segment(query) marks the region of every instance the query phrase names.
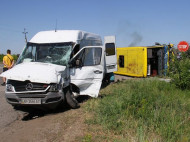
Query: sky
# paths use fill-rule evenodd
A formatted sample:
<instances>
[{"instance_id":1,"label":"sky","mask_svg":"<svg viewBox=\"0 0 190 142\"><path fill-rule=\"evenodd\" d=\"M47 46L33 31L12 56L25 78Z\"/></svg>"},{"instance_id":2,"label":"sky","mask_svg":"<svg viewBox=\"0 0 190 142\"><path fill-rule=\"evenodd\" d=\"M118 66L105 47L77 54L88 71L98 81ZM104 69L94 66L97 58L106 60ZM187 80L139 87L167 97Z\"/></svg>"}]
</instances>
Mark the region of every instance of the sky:
<instances>
[{"instance_id":1,"label":"sky","mask_svg":"<svg viewBox=\"0 0 190 142\"><path fill-rule=\"evenodd\" d=\"M26 34L28 41L39 31L53 30L57 27L58 30L82 30L98 34L103 38L105 36L116 35L116 43L117 47L138 46L149 46L153 45L157 42L164 44L172 43L176 46L181 41L185 41L190 42L190 9L189 11L190 4L190 0L0 0L0 54L6 54L7 49L11 50L13 54L20 54L25 45L25 37L23 33L25 28L28 33Z\"/></svg>"}]
</instances>

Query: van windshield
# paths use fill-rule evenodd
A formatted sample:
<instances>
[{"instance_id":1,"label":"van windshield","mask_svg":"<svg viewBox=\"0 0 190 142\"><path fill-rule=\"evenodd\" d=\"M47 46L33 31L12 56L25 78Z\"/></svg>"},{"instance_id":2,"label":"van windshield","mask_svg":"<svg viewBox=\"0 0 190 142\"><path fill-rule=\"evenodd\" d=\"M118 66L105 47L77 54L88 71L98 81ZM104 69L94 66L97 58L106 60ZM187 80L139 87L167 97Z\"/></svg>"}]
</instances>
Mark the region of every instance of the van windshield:
<instances>
[{"instance_id":1,"label":"van windshield","mask_svg":"<svg viewBox=\"0 0 190 142\"><path fill-rule=\"evenodd\" d=\"M17 64L25 62L36 62L49 63L66 66L70 58L71 50L72 52L73 43L65 43L43 44L27 43L27 45L24 49L24 50L20 56L17 62Z\"/></svg>"}]
</instances>

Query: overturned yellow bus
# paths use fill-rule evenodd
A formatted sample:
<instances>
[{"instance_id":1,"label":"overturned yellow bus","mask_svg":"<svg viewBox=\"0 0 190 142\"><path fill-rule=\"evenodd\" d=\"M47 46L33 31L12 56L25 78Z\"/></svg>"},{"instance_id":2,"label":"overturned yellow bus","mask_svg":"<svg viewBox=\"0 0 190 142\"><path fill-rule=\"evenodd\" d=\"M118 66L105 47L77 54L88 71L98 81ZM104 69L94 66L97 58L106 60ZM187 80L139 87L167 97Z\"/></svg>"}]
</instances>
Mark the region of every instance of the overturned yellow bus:
<instances>
[{"instance_id":1,"label":"overturned yellow bus","mask_svg":"<svg viewBox=\"0 0 190 142\"><path fill-rule=\"evenodd\" d=\"M172 43L168 45L159 45L143 47L125 47L117 48L117 66L118 68L116 72L114 72L115 74L131 76L136 77L143 77L161 75L166 74L167 69L169 64L168 65L169 59L169 51L171 47L173 47Z\"/></svg>"}]
</instances>

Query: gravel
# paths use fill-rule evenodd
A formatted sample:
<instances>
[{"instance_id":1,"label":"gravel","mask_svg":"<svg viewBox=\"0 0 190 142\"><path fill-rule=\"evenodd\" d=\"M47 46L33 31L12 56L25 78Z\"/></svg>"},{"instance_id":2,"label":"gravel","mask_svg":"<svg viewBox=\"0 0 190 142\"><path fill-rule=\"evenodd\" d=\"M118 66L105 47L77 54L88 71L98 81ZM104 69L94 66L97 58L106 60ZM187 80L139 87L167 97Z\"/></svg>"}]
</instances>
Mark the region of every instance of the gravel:
<instances>
[{"instance_id":1,"label":"gravel","mask_svg":"<svg viewBox=\"0 0 190 142\"><path fill-rule=\"evenodd\" d=\"M2 86L0 85L0 129L5 127L10 124L16 120L18 116L17 113L10 104L7 103L5 97L5 86ZM3 66L4 65L0 64L0 73L2 73ZM1 77L0 80L0 84L3 82Z\"/></svg>"}]
</instances>

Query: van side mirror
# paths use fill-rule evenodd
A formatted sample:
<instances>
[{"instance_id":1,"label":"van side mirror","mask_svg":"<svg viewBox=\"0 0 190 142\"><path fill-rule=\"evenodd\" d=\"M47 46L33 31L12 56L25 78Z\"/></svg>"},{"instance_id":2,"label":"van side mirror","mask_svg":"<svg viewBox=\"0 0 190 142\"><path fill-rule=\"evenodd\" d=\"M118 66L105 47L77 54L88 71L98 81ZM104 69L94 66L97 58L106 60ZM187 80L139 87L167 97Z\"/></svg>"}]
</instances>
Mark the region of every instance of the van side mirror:
<instances>
[{"instance_id":1,"label":"van side mirror","mask_svg":"<svg viewBox=\"0 0 190 142\"><path fill-rule=\"evenodd\" d=\"M82 65L81 61L78 59L77 59L75 64L77 68L78 67L81 67Z\"/></svg>"},{"instance_id":2,"label":"van side mirror","mask_svg":"<svg viewBox=\"0 0 190 142\"><path fill-rule=\"evenodd\" d=\"M68 65L70 66L68 67L79 67L77 68L82 67L82 63L80 59L75 60L69 61Z\"/></svg>"}]
</instances>

